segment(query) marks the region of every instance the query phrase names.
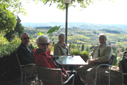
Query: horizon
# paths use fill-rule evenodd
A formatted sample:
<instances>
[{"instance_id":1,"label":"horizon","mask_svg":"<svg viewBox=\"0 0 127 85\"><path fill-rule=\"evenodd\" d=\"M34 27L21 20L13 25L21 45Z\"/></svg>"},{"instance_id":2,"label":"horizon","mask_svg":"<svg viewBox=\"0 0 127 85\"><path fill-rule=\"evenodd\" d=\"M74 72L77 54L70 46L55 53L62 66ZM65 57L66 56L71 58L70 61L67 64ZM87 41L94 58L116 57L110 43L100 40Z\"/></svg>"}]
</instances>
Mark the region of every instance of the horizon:
<instances>
[{"instance_id":1,"label":"horizon","mask_svg":"<svg viewBox=\"0 0 127 85\"><path fill-rule=\"evenodd\" d=\"M86 23L101 24L127 24L127 12L125 11L127 7L126 3L127 1L127 0L114 0L114 2L113 2L106 0L104 1L100 1L93 3L95 4L91 4L86 8L80 8L78 4L76 8L72 7L68 8L68 22L82 22ZM27 15L28 16L24 16L20 14L19 13L20 20L21 18L21 23L25 23L27 22L34 23L38 23L55 22L65 22L65 10L63 11L56 8L56 4L54 4L49 7L49 4L43 5L42 3L36 4L30 3L32 4L26 3L24 1L24 8L26 9Z\"/></svg>"},{"instance_id":2,"label":"horizon","mask_svg":"<svg viewBox=\"0 0 127 85\"><path fill-rule=\"evenodd\" d=\"M83 23L92 24L96 24L109 25L127 25L127 24L122 23L118 24L106 23L108 24L102 23L95 23L83 22L76 22L79 23ZM36 23L37 25L37 23L41 24L42 23L66 23L64 22L21 22L22 24L25 23ZM67 22L70 23L77 23L75 22Z\"/></svg>"},{"instance_id":3,"label":"horizon","mask_svg":"<svg viewBox=\"0 0 127 85\"><path fill-rule=\"evenodd\" d=\"M127 29L127 24L99 24L91 23L77 22L68 22L68 28L72 28L75 27L82 29L83 29L87 27L87 29L96 29L100 28L101 29L102 28L107 29L111 28L110 29L118 30L123 29L121 30L125 29L123 30ZM39 23L29 22L25 22L27 23L22 23L22 26L30 28L43 27L49 27L60 26L60 28L65 28L65 22L49 22Z\"/></svg>"}]
</instances>

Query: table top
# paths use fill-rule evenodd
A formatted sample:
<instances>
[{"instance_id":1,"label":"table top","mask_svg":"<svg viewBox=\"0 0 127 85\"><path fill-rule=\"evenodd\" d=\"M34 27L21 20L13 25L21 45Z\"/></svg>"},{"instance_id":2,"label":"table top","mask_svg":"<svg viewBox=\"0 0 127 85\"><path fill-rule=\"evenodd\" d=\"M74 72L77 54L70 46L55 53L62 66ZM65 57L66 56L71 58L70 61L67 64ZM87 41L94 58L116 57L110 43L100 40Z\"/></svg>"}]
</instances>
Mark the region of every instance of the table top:
<instances>
[{"instance_id":1,"label":"table top","mask_svg":"<svg viewBox=\"0 0 127 85\"><path fill-rule=\"evenodd\" d=\"M84 61L81 57L76 55L77 56L74 55L72 56L56 56L57 58L56 57L56 62L60 64L61 65L84 65L88 64L88 63Z\"/></svg>"}]
</instances>

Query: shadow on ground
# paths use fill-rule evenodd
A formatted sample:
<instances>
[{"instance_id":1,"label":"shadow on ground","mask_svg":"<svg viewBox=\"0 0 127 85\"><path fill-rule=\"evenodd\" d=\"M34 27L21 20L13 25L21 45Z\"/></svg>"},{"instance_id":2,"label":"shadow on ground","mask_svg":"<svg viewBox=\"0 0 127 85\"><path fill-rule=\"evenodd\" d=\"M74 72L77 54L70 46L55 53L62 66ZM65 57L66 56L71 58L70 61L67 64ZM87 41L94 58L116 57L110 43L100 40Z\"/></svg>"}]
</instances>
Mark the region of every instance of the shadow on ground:
<instances>
[{"instance_id":1,"label":"shadow on ground","mask_svg":"<svg viewBox=\"0 0 127 85\"><path fill-rule=\"evenodd\" d=\"M110 85L118 85L122 85L121 82L122 84L122 80L121 73L117 70L111 70L111 78L110 76L111 80ZM108 81L109 76L108 72L106 75L106 73L102 73L100 76L100 82L99 80L99 76L97 80L97 85L109 85L108 83L109 79ZM34 75L32 79L31 76L32 78L31 74L30 76L27 76L27 79L26 84L25 83L23 80L23 85L35 85L40 85L38 83L38 79L36 75ZM17 79L9 81L2 81L1 80L0 85L21 85L20 80L20 78L17 78ZM42 85L43 85L42 81L41 84Z\"/></svg>"}]
</instances>

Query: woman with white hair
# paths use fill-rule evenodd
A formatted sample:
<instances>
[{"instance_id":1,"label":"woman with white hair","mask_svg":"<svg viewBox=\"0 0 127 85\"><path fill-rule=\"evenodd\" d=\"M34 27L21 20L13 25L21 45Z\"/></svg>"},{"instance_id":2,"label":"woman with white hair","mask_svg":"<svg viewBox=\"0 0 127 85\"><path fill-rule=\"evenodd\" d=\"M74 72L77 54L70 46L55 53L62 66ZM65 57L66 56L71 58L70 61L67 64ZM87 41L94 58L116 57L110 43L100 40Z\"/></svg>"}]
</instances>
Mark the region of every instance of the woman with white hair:
<instances>
[{"instance_id":1,"label":"woman with white hair","mask_svg":"<svg viewBox=\"0 0 127 85\"><path fill-rule=\"evenodd\" d=\"M69 78L69 75L63 67L62 69L61 66L54 60L53 59L50 55L46 55L48 54L46 53L48 49L48 46L50 41L48 37L49 36L43 35L41 35L37 37L36 40L36 41L38 48L33 50L34 54L35 62L36 65L49 68L57 68L61 68L61 69L62 71L62 76L64 81ZM57 85L52 83L47 82L43 82L44 84L45 85Z\"/></svg>"}]
</instances>

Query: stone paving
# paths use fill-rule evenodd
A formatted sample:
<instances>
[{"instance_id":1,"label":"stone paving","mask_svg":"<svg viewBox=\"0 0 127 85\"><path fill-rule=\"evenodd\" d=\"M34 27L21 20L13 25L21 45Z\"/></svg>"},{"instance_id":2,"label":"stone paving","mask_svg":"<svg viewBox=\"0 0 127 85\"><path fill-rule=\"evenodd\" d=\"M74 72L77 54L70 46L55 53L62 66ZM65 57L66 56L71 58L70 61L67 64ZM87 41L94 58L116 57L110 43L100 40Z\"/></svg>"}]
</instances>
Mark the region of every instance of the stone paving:
<instances>
[{"instance_id":1,"label":"stone paving","mask_svg":"<svg viewBox=\"0 0 127 85\"><path fill-rule=\"evenodd\" d=\"M122 81L120 72L119 72L118 68L112 67L111 74L111 84L109 85L121 85ZM23 81L23 85L39 85L38 83L38 79L36 75L34 75L33 79L32 76L27 76L26 84L25 83L24 78ZM9 81L0 81L0 85L21 85L21 81L20 78L17 78L17 79ZM108 85L108 74L101 74L100 79L101 80L97 82L97 85ZM41 84L42 85L43 85L42 81Z\"/></svg>"},{"instance_id":2,"label":"stone paving","mask_svg":"<svg viewBox=\"0 0 127 85\"><path fill-rule=\"evenodd\" d=\"M36 85L40 85L38 84L38 80L37 76L34 76L33 80L32 77L33 76L27 76L26 80L26 84L25 83L25 77L23 80L23 85ZM21 79L19 78L14 80L8 81L2 81L1 80L0 85L21 85ZM41 84L42 85L43 85L42 81Z\"/></svg>"}]
</instances>

